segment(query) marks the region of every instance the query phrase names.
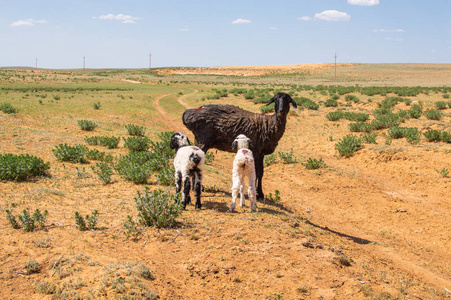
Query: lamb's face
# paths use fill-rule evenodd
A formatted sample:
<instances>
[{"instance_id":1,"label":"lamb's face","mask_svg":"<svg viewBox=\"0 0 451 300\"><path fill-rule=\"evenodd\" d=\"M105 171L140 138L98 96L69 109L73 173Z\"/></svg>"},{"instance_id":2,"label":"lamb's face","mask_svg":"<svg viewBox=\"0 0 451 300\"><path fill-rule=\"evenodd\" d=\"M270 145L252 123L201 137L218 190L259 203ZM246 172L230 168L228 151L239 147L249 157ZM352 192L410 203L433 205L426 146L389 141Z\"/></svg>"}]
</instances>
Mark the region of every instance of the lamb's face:
<instances>
[{"instance_id":1,"label":"lamb's face","mask_svg":"<svg viewBox=\"0 0 451 300\"><path fill-rule=\"evenodd\" d=\"M244 149L242 148L250 149L250 146L253 146L251 140L244 135L245 134L239 134L232 144L232 149L238 148L236 149Z\"/></svg>"},{"instance_id":2,"label":"lamb's face","mask_svg":"<svg viewBox=\"0 0 451 300\"><path fill-rule=\"evenodd\" d=\"M183 134L179 132L176 132L171 138L170 148L178 150L181 147L190 145L190 142L188 138Z\"/></svg>"}]
</instances>

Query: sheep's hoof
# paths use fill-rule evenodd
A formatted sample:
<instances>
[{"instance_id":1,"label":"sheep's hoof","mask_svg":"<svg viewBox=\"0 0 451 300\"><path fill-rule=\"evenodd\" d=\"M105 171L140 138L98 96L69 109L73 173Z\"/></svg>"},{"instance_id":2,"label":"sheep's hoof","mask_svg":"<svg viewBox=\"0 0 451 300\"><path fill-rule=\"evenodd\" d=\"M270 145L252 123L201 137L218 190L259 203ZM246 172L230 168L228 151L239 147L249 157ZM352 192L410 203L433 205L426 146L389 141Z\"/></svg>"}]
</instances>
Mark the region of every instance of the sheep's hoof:
<instances>
[{"instance_id":1,"label":"sheep's hoof","mask_svg":"<svg viewBox=\"0 0 451 300\"><path fill-rule=\"evenodd\" d=\"M195 208L196 209L202 210L201 209L202 205L199 203L200 204L196 203Z\"/></svg>"}]
</instances>

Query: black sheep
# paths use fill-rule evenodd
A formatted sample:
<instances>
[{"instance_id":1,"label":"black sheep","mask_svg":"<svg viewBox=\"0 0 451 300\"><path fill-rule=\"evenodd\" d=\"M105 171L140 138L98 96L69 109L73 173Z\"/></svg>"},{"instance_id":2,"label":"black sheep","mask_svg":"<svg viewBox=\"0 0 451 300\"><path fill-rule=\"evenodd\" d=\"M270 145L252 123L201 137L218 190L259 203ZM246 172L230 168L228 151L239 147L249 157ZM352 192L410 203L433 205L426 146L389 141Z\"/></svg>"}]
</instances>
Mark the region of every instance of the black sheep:
<instances>
[{"instance_id":1,"label":"black sheep","mask_svg":"<svg viewBox=\"0 0 451 300\"><path fill-rule=\"evenodd\" d=\"M287 115L290 109L290 103L296 108L297 106L294 100L287 93L278 93L267 104L275 103L275 113L269 116L253 113L232 105L205 105L195 109L189 109L184 112L182 118L184 125L195 135L195 144L205 152L212 148L230 152L235 152L231 146L236 137L241 134L246 135L252 142L254 146L252 148L254 155L257 183L257 199L263 199L264 195L262 189L262 179L264 171L263 163L264 161L264 156L274 152L279 140L283 135L286 127Z\"/></svg>"}]
</instances>

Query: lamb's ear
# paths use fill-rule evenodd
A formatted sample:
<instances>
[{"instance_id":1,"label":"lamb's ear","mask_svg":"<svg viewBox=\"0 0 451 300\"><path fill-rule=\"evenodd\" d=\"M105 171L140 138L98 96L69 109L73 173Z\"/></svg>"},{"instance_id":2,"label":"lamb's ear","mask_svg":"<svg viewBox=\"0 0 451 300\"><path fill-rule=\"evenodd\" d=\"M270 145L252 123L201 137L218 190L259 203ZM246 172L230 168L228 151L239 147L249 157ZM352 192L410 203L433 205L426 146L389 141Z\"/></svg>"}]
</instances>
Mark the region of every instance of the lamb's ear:
<instances>
[{"instance_id":1,"label":"lamb's ear","mask_svg":"<svg viewBox=\"0 0 451 300\"><path fill-rule=\"evenodd\" d=\"M249 138L247 139L250 147L253 148L254 148L254 146L251 140Z\"/></svg>"},{"instance_id":2,"label":"lamb's ear","mask_svg":"<svg viewBox=\"0 0 451 300\"><path fill-rule=\"evenodd\" d=\"M235 149L237 145L237 140L233 140L235 141L232 143L232 150L236 150Z\"/></svg>"},{"instance_id":3,"label":"lamb's ear","mask_svg":"<svg viewBox=\"0 0 451 300\"><path fill-rule=\"evenodd\" d=\"M270 104L275 102L275 97L276 96L272 97L266 105L266 106L270 105Z\"/></svg>"},{"instance_id":4,"label":"lamb's ear","mask_svg":"<svg viewBox=\"0 0 451 300\"><path fill-rule=\"evenodd\" d=\"M175 149L179 146L178 145L177 141L174 134L171 138L170 147L171 149Z\"/></svg>"}]
</instances>

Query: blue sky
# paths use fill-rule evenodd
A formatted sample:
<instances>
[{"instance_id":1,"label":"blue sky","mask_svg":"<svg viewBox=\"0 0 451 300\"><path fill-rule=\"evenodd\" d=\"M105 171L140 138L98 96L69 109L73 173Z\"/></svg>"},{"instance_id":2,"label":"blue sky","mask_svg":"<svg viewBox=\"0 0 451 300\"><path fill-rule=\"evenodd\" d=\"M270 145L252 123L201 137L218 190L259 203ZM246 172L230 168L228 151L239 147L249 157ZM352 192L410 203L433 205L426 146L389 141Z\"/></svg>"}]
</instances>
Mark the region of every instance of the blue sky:
<instances>
[{"instance_id":1,"label":"blue sky","mask_svg":"<svg viewBox=\"0 0 451 300\"><path fill-rule=\"evenodd\" d=\"M152 67L188 66L275 65L319 63L334 62L333 55L337 52L337 62L374 63L451 63L451 0L282 0L276 1L260 0L85 0L0 0L0 66L35 66L36 58L40 68L82 68L86 56L86 68L147 68L152 54Z\"/></svg>"}]
</instances>

